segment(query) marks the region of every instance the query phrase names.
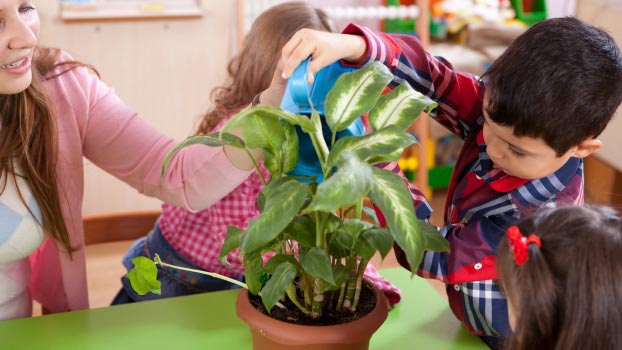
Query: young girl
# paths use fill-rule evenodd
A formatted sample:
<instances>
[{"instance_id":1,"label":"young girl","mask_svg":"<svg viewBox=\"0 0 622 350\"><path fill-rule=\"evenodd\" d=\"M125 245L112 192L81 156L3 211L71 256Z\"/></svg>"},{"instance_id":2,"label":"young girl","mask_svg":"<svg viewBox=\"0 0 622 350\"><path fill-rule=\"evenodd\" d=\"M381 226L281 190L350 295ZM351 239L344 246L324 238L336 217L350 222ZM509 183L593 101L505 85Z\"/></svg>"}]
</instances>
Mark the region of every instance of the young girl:
<instances>
[{"instance_id":1,"label":"young girl","mask_svg":"<svg viewBox=\"0 0 622 350\"><path fill-rule=\"evenodd\" d=\"M83 156L143 193L188 209L200 210L214 203L245 179L253 168L251 160L238 150L201 147L183 150L173 161L161 185L161 166L165 156L177 144L174 140L158 132L136 116L112 91L84 66L60 50L38 47L40 22L33 0L0 0L0 320L30 316L33 297L52 313L88 308L84 245L81 210L83 193Z\"/></svg>"},{"instance_id":2,"label":"young girl","mask_svg":"<svg viewBox=\"0 0 622 350\"><path fill-rule=\"evenodd\" d=\"M622 222L620 216L611 209L604 207L591 207L569 206L543 210L508 229L508 239L503 241L500 247L497 264L502 278L502 286L508 300L510 323L514 332L510 340L508 350L560 349L567 350L592 349L609 350L622 349L622 276Z\"/></svg>"},{"instance_id":3,"label":"young girl","mask_svg":"<svg viewBox=\"0 0 622 350\"><path fill-rule=\"evenodd\" d=\"M221 262L218 256L225 238L228 226L246 227L248 222L259 215L256 199L263 186L258 175L254 173L237 188L216 204L205 210L196 213L171 205L165 204L161 215L152 232L146 237L135 242L124 258L124 264L128 270L132 268L131 260L138 255L152 258L157 252L167 263L201 269L243 280L244 268L237 249L227 255L228 264ZM325 13L302 2L289 2L272 7L264 12L255 20L240 52L227 67L230 78L227 84L214 90L212 94L215 106L203 118L197 133L206 134L221 127L226 120L240 109L252 102L280 101L283 94L282 90L267 88L274 76L280 78L280 70L275 69L283 46L295 32L303 28L309 28L325 31L333 31L331 22ZM161 284L161 296L151 293L141 296L134 291L126 277L122 278L123 287L111 304L116 304L233 288L237 287L227 282L199 274L158 267ZM367 276L381 288L393 304L399 301L399 290L381 277L370 266ZM264 176L268 176L266 170L261 166Z\"/></svg>"}]
</instances>

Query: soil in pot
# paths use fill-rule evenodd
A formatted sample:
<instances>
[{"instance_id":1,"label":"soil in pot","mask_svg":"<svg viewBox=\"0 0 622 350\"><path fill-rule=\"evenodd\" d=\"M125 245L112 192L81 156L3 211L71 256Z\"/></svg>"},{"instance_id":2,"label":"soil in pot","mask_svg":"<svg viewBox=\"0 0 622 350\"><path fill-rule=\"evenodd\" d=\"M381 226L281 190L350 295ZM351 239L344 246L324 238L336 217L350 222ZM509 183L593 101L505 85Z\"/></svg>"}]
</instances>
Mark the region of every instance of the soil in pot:
<instances>
[{"instance_id":1,"label":"soil in pot","mask_svg":"<svg viewBox=\"0 0 622 350\"><path fill-rule=\"evenodd\" d=\"M325 305L321 319L314 319L309 317L300 311L288 298L284 304L286 309L275 307L268 314L259 296L249 294L249 300L253 306L267 316L289 323L301 325L308 325L321 326L334 325L346 323L356 320L366 315L373 310L376 304L374 293L367 283L364 283L361 289L359 303L355 312L343 309L340 311L334 309L333 304L337 302L338 292L334 293L330 301ZM302 300L302 296L298 293L299 298Z\"/></svg>"}]
</instances>

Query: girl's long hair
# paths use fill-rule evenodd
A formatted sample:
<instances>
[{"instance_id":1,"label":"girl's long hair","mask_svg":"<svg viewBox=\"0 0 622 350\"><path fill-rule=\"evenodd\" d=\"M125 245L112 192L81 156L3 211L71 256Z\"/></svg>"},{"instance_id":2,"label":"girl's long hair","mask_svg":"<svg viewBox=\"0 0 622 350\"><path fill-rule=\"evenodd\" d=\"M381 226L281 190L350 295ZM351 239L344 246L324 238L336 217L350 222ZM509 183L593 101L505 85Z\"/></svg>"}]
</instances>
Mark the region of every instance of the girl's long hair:
<instances>
[{"instance_id":1,"label":"girl's long hair","mask_svg":"<svg viewBox=\"0 0 622 350\"><path fill-rule=\"evenodd\" d=\"M228 79L226 83L212 90L211 95L213 106L202 118L197 133L202 134L209 133L222 119L231 115L238 111L242 106L250 104L254 96L269 87L282 49L286 42L299 30L305 28L327 31L334 31L334 26L325 12L314 8L303 2L287 2L272 7L262 13L254 22L249 32L244 39L243 48L230 62L227 67Z\"/></svg>"},{"instance_id":2,"label":"girl's long hair","mask_svg":"<svg viewBox=\"0 0 622 350\"><path fill-rule=\"evenodd\" d=\"M498 256L498 267L502 277L502 285L508 299L516 313L516 321L508 350L577 350L590 349L609 350L622 349L622 277L622 223L616 212L606 207L590 207L570 206L540 211L518 224L520 231L525 235L533 234L540 237L542 248L530 243L528 250L528 261L522 265L516 265L505 238L501 244Z\"/></svg>"},{"instance_id":3,"label":"girl's long hair","mask_svg":"<svg viewBox=\"0 0 622 350\"><path fill-rule=\"evenodd\" d=\"M35 219L36 217L18 189L16 179L20 176L28 185L41 211L41 225L45 233L62 245L70 255L75 249L71 245L66 224L62 215L61 196L58 186L56 168L58 157L58 139L56 122L52 106L46 94L43 84L45 80L52 79L76 67L85 64L75 61L59 62L60 50L56 49L37 47L33 56L32 83L28 88L20 93L9 95L0 95L0 176L3 180L0 184L0 194L4 191L9 180L14 183L21 200Z\"/></svg>"}]
</instances>

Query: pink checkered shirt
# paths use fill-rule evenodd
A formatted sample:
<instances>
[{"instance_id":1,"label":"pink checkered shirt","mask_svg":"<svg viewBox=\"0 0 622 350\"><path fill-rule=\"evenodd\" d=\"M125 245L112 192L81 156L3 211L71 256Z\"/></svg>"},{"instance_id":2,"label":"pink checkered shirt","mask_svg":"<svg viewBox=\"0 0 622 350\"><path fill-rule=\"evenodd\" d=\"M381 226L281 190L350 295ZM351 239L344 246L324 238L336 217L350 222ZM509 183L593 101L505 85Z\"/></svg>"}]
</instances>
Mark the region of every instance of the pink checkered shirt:
<instances>
[{"instance_id":1,"label":"pink checkered shirt","mask_svg":"<svg viewBox=\"0 0 622 350\"><path fill-rule=\"evenodd\" d=\"M194 213L172 205L164 204L159 222L163 235L176 251L193 263L205 270L228 276L239 276L244 274L244 265L237 249L226 255L229 265L220 261L218 257L226 236L227 229L230 225L245 229L249 221L260 214L256 201L257 197L263 186L257 173L255 171L234 190L215 204L205 210ZM399 302L401 295L400 290L382 277L370 263L365 272L365 276L384 292L391 304ZM269 172L260 163L260 168L265 178L269 179Z\"/></svg>"}]
</instances>

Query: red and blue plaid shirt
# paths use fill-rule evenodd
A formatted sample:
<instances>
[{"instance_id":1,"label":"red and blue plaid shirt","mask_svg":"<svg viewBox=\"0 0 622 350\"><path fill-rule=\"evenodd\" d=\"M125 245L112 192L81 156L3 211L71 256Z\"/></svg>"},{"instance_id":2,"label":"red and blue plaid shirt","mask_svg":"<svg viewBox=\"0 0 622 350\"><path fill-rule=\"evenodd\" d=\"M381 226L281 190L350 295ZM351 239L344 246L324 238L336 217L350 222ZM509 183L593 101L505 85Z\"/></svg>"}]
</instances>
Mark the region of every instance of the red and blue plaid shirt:
<instances>
[{"instance_id":1,"label":"red and blue plaid shirt","mask_svg":"<svg viewBox=\"0 0 622 350\"><path fill-rule=\"evenodd\" d=\"M508 175L495 168L487 154L482 135L483 119L482 105L485 87L481 80L467 73L456 72L449 62L440 57L434 57L426 52L416 37L407 35L391 35L375 33L366 28L350 24L343 33L361 35L366 39L368 48L366 64L374 60L380 60L393 71L394 79L390 85L395 86L406 80L414 89L436 101L440 105L429 115L465 141L464 145L457 160L449 187L444 218L445 224L439 231L449 242L451 251L447 253L426 252L424 259L417 272L420 276L438 279L446 283L450 306L455 315L475 334L504 337L510 334L506 301L495 281L498 277L495 267L495 259L498 242L505 236L507 228L539 207L561 204L583 204L583 159L572 158L560 169L547 177L535 180L527 180ZM410 269L400 250L395 249L401 264Z\"/></svg>"}]
</instances>

